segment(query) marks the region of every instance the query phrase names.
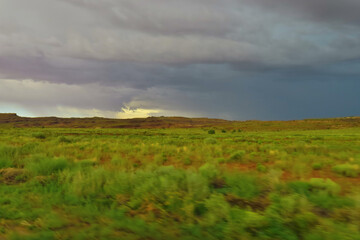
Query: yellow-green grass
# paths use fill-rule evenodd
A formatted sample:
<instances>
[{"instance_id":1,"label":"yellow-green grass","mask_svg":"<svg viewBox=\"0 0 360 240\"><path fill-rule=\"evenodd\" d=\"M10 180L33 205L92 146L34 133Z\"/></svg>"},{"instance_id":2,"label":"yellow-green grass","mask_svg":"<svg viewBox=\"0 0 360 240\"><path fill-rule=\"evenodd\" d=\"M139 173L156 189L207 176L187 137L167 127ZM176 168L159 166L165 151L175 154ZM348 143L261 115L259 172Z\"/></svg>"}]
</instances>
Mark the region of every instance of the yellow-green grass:
<instances>
[{"instance_id":1,"label":"yellow-green grass","mask_svg":"<svg viewBox=\"0 0 360 240\"><path fill-rule=\"evenodd\" d=\"M237 131L215 129L215 134L209 134L209 127L186 129L138 129L0 128L0 239L286 239L290 240L303 239L309 240L324 239L360 239L360 180L358 172L360 161L360 128L352 128L327 130Z\"/></svg>"}]
</instances>

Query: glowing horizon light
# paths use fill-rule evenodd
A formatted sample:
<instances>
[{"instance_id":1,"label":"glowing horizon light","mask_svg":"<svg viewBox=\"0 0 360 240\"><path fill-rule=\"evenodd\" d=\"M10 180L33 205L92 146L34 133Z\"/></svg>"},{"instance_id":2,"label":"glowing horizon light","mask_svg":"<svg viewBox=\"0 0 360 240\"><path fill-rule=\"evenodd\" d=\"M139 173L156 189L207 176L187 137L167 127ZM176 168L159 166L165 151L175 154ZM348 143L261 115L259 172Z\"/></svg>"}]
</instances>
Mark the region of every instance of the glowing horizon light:
<instances>
[{"instance_id":1,"label":"glowing horizon light","mask_svg":"<svg viewBox=\"0 0 360 240\"><path fill-rule=\"evenodd\" d=\"M116 114L116 118L124 119L133 118L144 118L152 116L152 114L154 114L162 112L160 109L153 109L135 108L133 109L127 106L121 109L121 112L119 112Z\"/></svg>"},{"instance_id":2,"label":"glowing horizon light","mask_svg":"<svg viewBox=\"0 0 360 240\"><path fill-rule=\"evenodd\" d=\"M36 117L24 108L16 104L10 103L0 103L0 113L15 113L19 116L26 117Z\"/></svg>"}]
</instances>

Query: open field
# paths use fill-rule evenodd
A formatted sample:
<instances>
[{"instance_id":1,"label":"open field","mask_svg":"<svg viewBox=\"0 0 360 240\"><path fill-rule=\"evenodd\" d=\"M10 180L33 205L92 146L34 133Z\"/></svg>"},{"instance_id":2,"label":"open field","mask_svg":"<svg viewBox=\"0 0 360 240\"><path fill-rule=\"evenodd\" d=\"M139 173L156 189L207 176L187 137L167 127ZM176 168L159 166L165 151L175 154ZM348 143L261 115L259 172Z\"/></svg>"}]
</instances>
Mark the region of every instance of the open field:
<instances>
[{"instance_id":1,"label":"open field","mask_svg":"<svg viewBox=\"0 0 360 240\"><path fill-rule=\"evenodd\" d=\"M226 239L347 240L360 239L360 127L358 118L278 122L230 122L221 120L190 127L175 125L164 125L154 129L149 127L140 129L112 128L96 129L98 123L82 128L60 128L56 124L49 128L26 128L23 122L3 121L0 125L0 239ZM163 121L171 121L163 117Z\"/></svg>"}]
</instances>

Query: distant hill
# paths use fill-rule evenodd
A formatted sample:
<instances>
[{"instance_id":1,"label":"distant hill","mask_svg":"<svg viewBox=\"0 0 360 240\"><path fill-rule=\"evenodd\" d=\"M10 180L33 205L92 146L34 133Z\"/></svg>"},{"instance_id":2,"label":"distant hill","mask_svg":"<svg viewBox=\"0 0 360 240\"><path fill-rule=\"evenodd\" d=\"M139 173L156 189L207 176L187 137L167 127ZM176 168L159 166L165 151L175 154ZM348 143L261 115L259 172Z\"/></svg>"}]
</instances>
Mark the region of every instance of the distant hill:
<instances>
[{"instance_id":1,"label":"distant hill","mask_svg":"<svg viewBox=\"0 0 360 240\"><path fill-rule=\"evenodd\" d=\"M89 118L69 118L47 117L30 118L28 117L21 117L14 113L0 113L0 127L12 127L23 128L27 127L50 128L143 128L147 129L152 128L211 128L229 130L238 130L261 131L266 130L273 131L297 129L309 130L314 129L340 129L345 128L360 127L360 117L351 117L324 119L312 119L285 121L259 121L255 120L243 121L232 121L220 119L202 118L168 117L156 117L125 119L110 119L97 117Z\"/></svg>"},{"instance_id":2,"label":"distant hill","mask_svg":"<svg viewBox=\"0 0 360 240\"><path fill-rule=\"evenodd\" d=\"M222 125L232 122L220 119L196 118L174 117L151 117L145 118L123 119L110 119L97 117L89 118L69 118L47 117L30 118L28 117L21 117L14 113L0 113L0 125L4 124L16 127L50 127L61 128L65 127L76 128L144 128L188 128L212 126Z\"/></svg>"}]
</instances>

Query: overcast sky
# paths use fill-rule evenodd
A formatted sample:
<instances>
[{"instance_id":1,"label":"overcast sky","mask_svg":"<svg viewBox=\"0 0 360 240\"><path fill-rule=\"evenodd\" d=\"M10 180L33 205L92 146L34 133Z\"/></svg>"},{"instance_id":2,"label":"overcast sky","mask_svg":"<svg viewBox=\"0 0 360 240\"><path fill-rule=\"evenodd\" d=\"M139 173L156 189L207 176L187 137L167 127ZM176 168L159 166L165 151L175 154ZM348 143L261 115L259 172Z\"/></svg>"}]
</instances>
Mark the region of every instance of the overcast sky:
<instances>
[{"instance_id":1,"label":"overcast sky","mask_svg":"<svg viewBox=\"0 0 360 240\"><path fill-rule=\"evenodd\" d=\"M254 119L265 120L276 120L335 117L360 115L360 0L149 0L0 0L0 112L15 112L23 116L99 116L124 118L154 116L166 116L211 117L242 120Z\"/></svg>"}]
</instances>

